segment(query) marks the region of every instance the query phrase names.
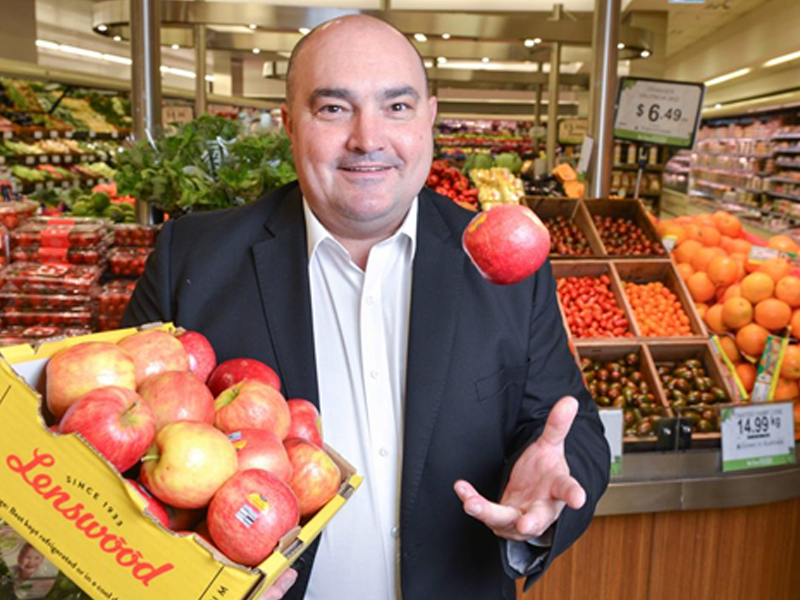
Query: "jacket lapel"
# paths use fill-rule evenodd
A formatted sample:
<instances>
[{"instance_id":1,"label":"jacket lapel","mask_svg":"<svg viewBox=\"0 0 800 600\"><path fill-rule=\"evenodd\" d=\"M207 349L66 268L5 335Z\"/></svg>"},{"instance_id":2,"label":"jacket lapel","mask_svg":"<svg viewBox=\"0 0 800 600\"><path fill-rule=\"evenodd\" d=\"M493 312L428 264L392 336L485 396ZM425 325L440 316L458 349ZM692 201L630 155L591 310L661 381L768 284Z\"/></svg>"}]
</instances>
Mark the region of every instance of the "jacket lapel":
<instances>
[{"instance_id":1,"label":"jacket lapel","mask_svg":"<svg viewBox=\"0 0 800 600\"><path fill-rule=\"evenodd\" d=\"M443 398L460 305L459 300L465 265L465 255L460 246L460 234L446 222L426 190L420 194L417 246L414 262L413 282L408 345L401 498L401 531L408 531L408 520L412 515L432 437Z\"/></svg>"},{"instance_id":2,"label":"jacket lapel","mask_svg":"<svg viewBox=\"0 0 800 600\"><path fill-rule=\"evenodd\" d=\"M284 394L289 398L296 397L308 399L319 408L310 293L305 225L300 188L295 186L283 199L265 224L270 237L252 247L261 296L261 300L275 354Z\"/></svg>"}]
</instances>

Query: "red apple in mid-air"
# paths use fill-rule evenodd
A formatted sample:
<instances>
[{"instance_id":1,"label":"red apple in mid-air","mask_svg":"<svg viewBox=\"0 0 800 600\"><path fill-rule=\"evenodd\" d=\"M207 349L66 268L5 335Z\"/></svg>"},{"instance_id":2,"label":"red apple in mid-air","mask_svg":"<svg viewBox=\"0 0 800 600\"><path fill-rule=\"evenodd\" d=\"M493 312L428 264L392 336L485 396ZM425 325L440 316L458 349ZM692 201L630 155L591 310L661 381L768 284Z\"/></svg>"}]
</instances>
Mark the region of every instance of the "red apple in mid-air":
<instances>
[{"instance_id":1,"label":"red apple in mid-air","mask_svg":"<svg viewBox=\"0 0 800 600\"><path fill-rule=\"evenodd\" d=\"M208 388L191 373L187 371L166 371L148 378L138 387L138 392L146 402L154 414L157 431L170 423L180 421L197 421L213 424L215 416L214 399Z\"/></svg>"},{"instance_id":2,"label":"red apple in mid-air","mask_svg":"<svg viewBox=\"0 0 800 600\"><path fill-rule=\"evenodd\" d=\"M114 344L103 342L84 342L59 351L48 361L46 368L46 399L47 407L56 418L61 418L73 402L93 389L108 386L115 386L135 390L136 386L134 361L126 351Z\"/></svg>"},{"instance_id":3,"label":"red apple in mid-air","mask_svg":"<svg viewBox=\"0 0 800 600\"><path fill-rule=\"evenodd\" d=\"M253 379L247 379L233 385L222 392L215 400L215 407L216 413L214 425L219 429L227 433L246 428L256 428L271 431L277 435L281 440L285 439L289 429L291 418L286 401L277 389L259 380Z\"/></svg>"},{"instance_id":4,"label":"red apple in mid-air","mask_svg":"<svg viewBox=\"0 0 800 600\"><path fill-rule=\"evenodd\" d=\"M528 277L539 269L546 259L550 249L550 237L547 229L536 214L525 206L514 204L504 204L478 214L470 222L463 233L462 246L482 276L492 283L505 285L516 283Z\"/></svg>"},{"instance_id":5,"label":"red apple in mid-air","mask_svg":"<svg viewBox=\"0 0 800 600\"><path fill-rule=\"evenodd\" d=\"M181 421L166 426L157 433L153 445L142 459L141 482L160 500L174 507L192 509L205 507L223 483L237 471L236 451L224 433L205 423L189 421Z\"/></svg>"},{"instance_id":6,"label":"red apple in mid-air","mask_svg":"<svg viewBox=\"0 0 800 600\"><path fill-rule=\"evenodd\" d=\"M119 341L117 345L127 351L134 359L137 388L149 377L167 371L189 371L189 358L183 346L173 335L160 330L148 330L134 334Z\"/></svg>"},{"instance_id":7,"label":"red apple in mid-air","mask_svg":"<svg viewBox=\"0 0 800 600\"><path fill-rule=\"evenodd\" d=\"M175 336L182 344L189 358L189 369L201 382L205 383L216 366L217 362L215 351L206 337L200 333L193 331L179 330Z\"/></svg>"},{"instance_id":8,"label":"red apple in mid-air","mask_svg":"<svg viewBox=\"0 0 800 600\"><path fill-rule=\"evenodd\" d=\"M286 440L285 447L293 468L293 474L289 484L297 497L300 507L301 516L305 517L311 515L328 502L337 493L341 480L341 474L339 468L327 453L319 447L304 440L295 438Z\"/></svg>"},{"instance_id":9,"label":"red apple in mid-air","mask_svg":"<svg viewBox=\"0 0 800 600\"><path fill-rule=\"evenodd\" d=\"M290 413L291 419L290 428L286 438L298 438L303 439L321 447L323 443L321 432L322 427L319 413L315 405L309 401L304 399L289 399L287 403Z\"/></svg>"},{"instance_id":10,"label":"red apple in mid-air","mask_svg":"<svg viewBox=\"0 0 800 600\"><path fill-rule=\"evenodd\" d=\"M78 433L122 473L135 465L147 450L153 441L155 433L155 421L152 413L145 403L136 392L122 387L108 386L92 390L73 403L64 415L60 425L60 434Z\"/></svg>"},{"instance_id":11,"label":"red apple in mid-air","mask_svg":"<svg viewBox=\"0 0 800 600\"><path fill-rule=\"evenodd\" d=\"M221 487L210 503L207 520L208 528L215 546L230 559L246 566L256 566L269 556L281 538L299 523L299 513L297 500L288 485L267 471L251 469L236 474Z\"/></svg>"},{"instance_id":12,"label":"red apple in mid-air","mask_svg":"<svg viewBox=\"0 0 800 600\"><path fill-rule=\"evenodd\" d=\"M146 503L146 510L162 524L165 528L169 528L169 516L164 506L140 483L129 479L125 479L126 483L135 489L142 497Z\"/></svg>"},{"instance_id":13,"label":"red apple in mid-air","mask_svg":"<svg viewBox=\"0 0 800 600\"><path fill-rule=\"evenodd\" d=\"M262 381L280 391L281 387L278 375L267 365L255 359L241 358L226 360L218 365L212 372L207 382L212 393L216 398L223 391L233 385L245 379L253 379Z\"/></svg>"},{"instance_id":14,"label":"red apple in mid-air","mask_svg":"<svg viewBox=\"0 0 800 600\"><path fill-rule=\"evenodd\" d=\"M238 470L242 471L255 468L271 472L283 481L288 482L292 473L292 468L282 442L275 433L261 429L248 428L232 432L228 436L237 452Z\"/></svg>"}]
</instances>

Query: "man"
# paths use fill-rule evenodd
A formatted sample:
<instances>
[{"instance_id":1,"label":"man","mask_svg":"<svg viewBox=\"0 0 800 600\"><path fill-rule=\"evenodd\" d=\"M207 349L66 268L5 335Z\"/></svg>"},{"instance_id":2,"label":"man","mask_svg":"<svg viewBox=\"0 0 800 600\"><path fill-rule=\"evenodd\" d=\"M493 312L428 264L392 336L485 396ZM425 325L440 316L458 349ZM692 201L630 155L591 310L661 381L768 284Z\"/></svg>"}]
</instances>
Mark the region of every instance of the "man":
<instances>
[{"instance_id":1,"label":"man","mask_svg":"<svg viewBox=\"0 0 800 600\"><path fill-rule=\"evenodd\" d=\"M513 578L526 576L529 584L584 531L607 484L609 456L597 414L570 353L558 310L549 263L527 281L504 288L484 282L460 248L460 237L472 214L423 188L432 158L432 127L437 111L420 57L402 34L375 18L356 16L328 22L307 35L292 55L283 120L292 142L299 181L241 209L182 218L166 226L126 314L126 324L168 320L208 335L221 360L237 356L259 358L278 370L286 397L305 397L320 405L326 441L354 463L366 481L297 564L297 575L288 573L262 597L322 600L361 598L368 600L494 599L515 597Z\"/></svg>"}]
</instances>

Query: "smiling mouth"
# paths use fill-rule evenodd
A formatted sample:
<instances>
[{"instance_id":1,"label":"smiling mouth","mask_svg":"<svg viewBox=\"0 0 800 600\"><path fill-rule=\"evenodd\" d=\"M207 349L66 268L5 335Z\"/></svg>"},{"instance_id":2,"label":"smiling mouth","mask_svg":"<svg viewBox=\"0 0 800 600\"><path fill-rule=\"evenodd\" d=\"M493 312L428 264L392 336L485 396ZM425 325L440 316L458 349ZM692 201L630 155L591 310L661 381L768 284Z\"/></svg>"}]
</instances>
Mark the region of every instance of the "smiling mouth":
<instances>
[{"instance_id":1,"label":"smiling mouth","mask_svg":"<svg viewBox=\"0 0 800 600\"><path fill-rule=\"evenodd\" d=\"M361 166L355 167L339 167L343 170L347 172L360 173L375 173L380 172L387 171L392 167L386 166Z\"/></svg>"}]
</instances>

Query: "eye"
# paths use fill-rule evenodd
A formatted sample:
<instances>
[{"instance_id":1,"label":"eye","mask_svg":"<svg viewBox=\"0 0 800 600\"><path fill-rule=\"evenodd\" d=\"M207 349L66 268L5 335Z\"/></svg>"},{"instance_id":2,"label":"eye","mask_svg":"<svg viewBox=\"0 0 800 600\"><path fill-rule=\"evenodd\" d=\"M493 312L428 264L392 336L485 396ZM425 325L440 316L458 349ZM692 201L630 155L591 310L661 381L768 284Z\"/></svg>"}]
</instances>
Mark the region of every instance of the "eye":
<instances>
[{"instance_id":1,"label":"eye","mask_svg":"<svg viewBox=\"0 0 800 600\"><path fill-rule=\"evenodd\" d=\"M329 114L337 114L342 112L342 107L338 105L324 105L319 110L320 113Z\"/></svg>"},{"instance_id":2,"label":"eye","mask_svg":"<svg viewBox=\"0 0 800 600\"><path fill-rule=\"evenodd\" d=\"M390 108L392 112L402 112L411 109L411 107L409 104L402 102L397 102L392 104Z\"/></svg>"}]
</instances>

